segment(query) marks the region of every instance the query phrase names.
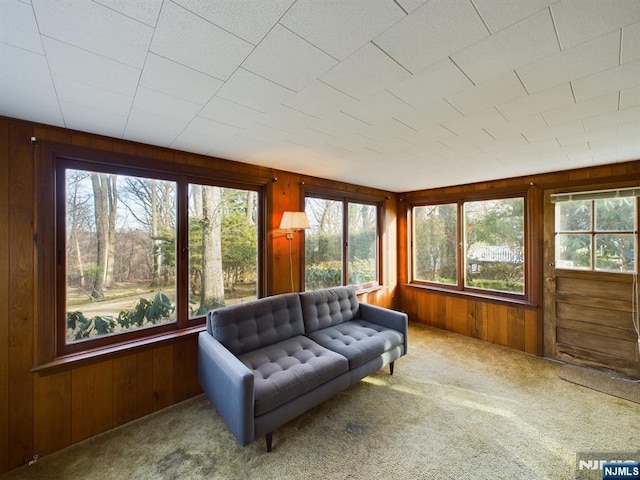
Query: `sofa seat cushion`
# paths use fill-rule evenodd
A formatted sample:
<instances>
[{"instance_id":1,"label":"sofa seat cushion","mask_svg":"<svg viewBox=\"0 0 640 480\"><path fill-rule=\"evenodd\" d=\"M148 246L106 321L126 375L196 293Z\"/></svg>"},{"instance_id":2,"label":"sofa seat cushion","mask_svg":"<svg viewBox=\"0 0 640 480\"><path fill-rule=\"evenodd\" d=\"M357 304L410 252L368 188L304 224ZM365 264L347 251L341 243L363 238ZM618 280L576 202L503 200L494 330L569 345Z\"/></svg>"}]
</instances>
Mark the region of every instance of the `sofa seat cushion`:
<instances>
[{"instance_id":1,"label":"sofa seat cushion","mask_svg":"<svg viewBox=\"0 0 640 480\"><path fill-rule=\"evenodd\" d=\"M265 347L243 354L238 357L254 374L255 409L254 416L261 415L309 391L348 371L348 362L345 357L321 346L307 337L299 335Z\"/></svg>"},{"instance_id":2,"label":"sofa seat cushion","mask_svg":"<svg viewBox=\"0 0 640 480\"><path fill-rule=\"evenodd\" d=\"M356 368L388 351L403 345L403 336L401 332L359 319L339 324L313 332L308 336L313 340L321 345L346 357L349 361L349 369Z\"/></svg>"}]
</instances>

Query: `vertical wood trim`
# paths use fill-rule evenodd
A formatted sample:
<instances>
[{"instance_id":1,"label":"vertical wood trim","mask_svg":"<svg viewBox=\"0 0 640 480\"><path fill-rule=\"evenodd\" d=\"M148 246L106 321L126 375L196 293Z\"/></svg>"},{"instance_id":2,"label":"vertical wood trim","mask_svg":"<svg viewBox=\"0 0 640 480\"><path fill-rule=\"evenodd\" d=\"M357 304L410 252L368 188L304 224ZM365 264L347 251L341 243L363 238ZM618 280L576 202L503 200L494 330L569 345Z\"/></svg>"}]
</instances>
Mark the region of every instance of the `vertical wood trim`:
<instances>
[{"instance_id":1,"label":"vertical wood trim","mask_svg":"<svg viewBox=\"0 0 640 480\"><path fill-rule=\"evenodd\" d=\"M9 469L9 344L9 290L10 286L9 275L9 228L0 228L0 474ZM3 225L8 226L9 210L9 123L0 120L0 217Z\"/></svg>"},{"instance_id":2,"label":"vertical wood trim","mask_svg":"<svg viewBox=\"0 0 640 480\"><path fill-rule=\"evenodd\" d=\"M33 408L34 401L33 382L30 371L33 363L34 315L34 283L33 214L34 210L33 173L33 148L30 143L32 129L22 124L10 125L9 152L9 219L8 226L10 242L9 251L9 346L8 350L9 358L9 467L13 468L27 463L33 456L34 413Z\"/></svg>"},{"instance_id":3,"label":"vertical wood trim","mask_svg":"<svg viewBox=\"0 0 640 480\"><path fill-rule=\"evenodd\" d=\"M71 392L72 404L72 443L80 441L110 429L114 427L113 416L113 361L106 361L97 364L93 364L77 368L72 371L72 388Z\"/></svg>"},{"instance_id":4,"label":"vertical wood trim","mask_svg":"<svg viewBox=\"0 0 640 480\"><path fill-rule=\"evenodd\" d=\"M72 407L71 402L71 371L46 376L34 375L34 419L36 427L34 434L34 453L40 457L61 449L71 444Z\"/></svg>"},{"instance_id":5,"label":"vertical wood trim","mask_svg":"<svg viewBox=\"0 0 640 480\"><path fill-rule=\"evenodd\" d=\"M545 192L544 198L543 239L543 259L542 280L544 288L542 316L543 346L543 355L555 358L557 354L556 349L556 317L555 294L556 287L555 276L555 208L550 199L550 192Z\"/></svg>"}]
</instances>

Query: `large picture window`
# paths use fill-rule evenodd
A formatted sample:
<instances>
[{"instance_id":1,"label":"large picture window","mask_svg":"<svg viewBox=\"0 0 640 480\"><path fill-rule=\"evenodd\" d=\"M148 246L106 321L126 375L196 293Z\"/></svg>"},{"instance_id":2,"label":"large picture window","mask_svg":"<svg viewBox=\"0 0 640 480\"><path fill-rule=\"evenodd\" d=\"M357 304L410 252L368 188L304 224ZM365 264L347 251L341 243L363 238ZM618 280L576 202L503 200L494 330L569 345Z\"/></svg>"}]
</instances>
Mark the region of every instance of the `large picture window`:
<instances>
[{"instance_id":1,"label":"large picture window","mask_svg":"<svg viewBox=\"0 0 640 480\"><path fill-rule=\"evenodd\" d=\"M342 285L356 285L362 288L377 285L379 281L379 236L378 231L379 203L367 203L349 199L325 198L306 196L305 209L311 227L305 234L305 290L311 290Z\"/></svg>"},{"instance_id":2,"label":"large picture window","mask_svg":"<svg viewBox=\"0 0 640 480\"><path fill-rule=\"evenodd\" d=\"M460 290L477 290L519 295L525 295L525 202L523 196L505 198L458 201L451 203L416 205L411 207L412 221L412 281L416 283L427 283Z\"/></svg>"},{"instance_id":3,"label":"large picture window","mask_svg":"<svg viewBox=\"0 0 640 480\"><path fill-rule=\"evenodd\" d=\"M261 186L219 181L175 171L155 171L116 164L55 157L51 166L55 169L55 248L56 266L55 293L57 340L56 355L78 352L201 325L208 310L221 306L251 300L260 296L259 246Z\"/></svg>"}]
</instances>

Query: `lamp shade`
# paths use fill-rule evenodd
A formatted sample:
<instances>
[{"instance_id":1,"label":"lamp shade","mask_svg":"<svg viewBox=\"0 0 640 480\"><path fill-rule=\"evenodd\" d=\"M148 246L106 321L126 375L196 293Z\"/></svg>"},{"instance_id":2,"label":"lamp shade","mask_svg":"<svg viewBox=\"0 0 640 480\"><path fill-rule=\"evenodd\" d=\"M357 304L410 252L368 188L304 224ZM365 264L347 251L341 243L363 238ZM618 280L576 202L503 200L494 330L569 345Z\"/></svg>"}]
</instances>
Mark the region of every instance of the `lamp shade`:
<instances>
[{"instance_id":1,"label":"lamp shade","mask_svg":"<svg viewBox=\"0 0 640 480\"><path fill-rule=\"evenodd\" d=\"M298 212L284 211L282 219L279 228L285 230L298 230L309 229L310 227L306 213L307 212Z\"/></svg>"}]
</instances>

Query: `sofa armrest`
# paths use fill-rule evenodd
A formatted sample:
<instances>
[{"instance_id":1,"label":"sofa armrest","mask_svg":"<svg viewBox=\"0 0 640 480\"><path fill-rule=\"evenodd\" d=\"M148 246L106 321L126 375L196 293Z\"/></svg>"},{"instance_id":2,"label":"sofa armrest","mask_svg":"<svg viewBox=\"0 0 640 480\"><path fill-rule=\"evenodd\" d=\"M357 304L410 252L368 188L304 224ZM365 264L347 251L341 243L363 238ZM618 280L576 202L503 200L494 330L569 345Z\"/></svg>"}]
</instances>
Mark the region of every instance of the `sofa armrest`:
<instances>
[{"instance_id":1,"label":"sofa armrest","mask_svg":"<svg viewBox=\"0 0 640 480\"><path fill-rule=\"evenodd\" d=\"M382 307L370 304L360 303L359 306L362 319L388 328L396 330L402 333L404 338L404 354L406 354L408 350L408 315L405 313Z\"/></svg>"},{"instance_id":2,"label":"sofa armrest","mask_svg":"<svg viewBox=\"0 0 640 480\"><path fill-rule=\"evenodd\" d=\"M206 331L200 333L198 339L198 377L201 386L231 431L242 445L246 445L254 440L254 377L252 372L236 357Z\"/></svg>"}]
</instances>

